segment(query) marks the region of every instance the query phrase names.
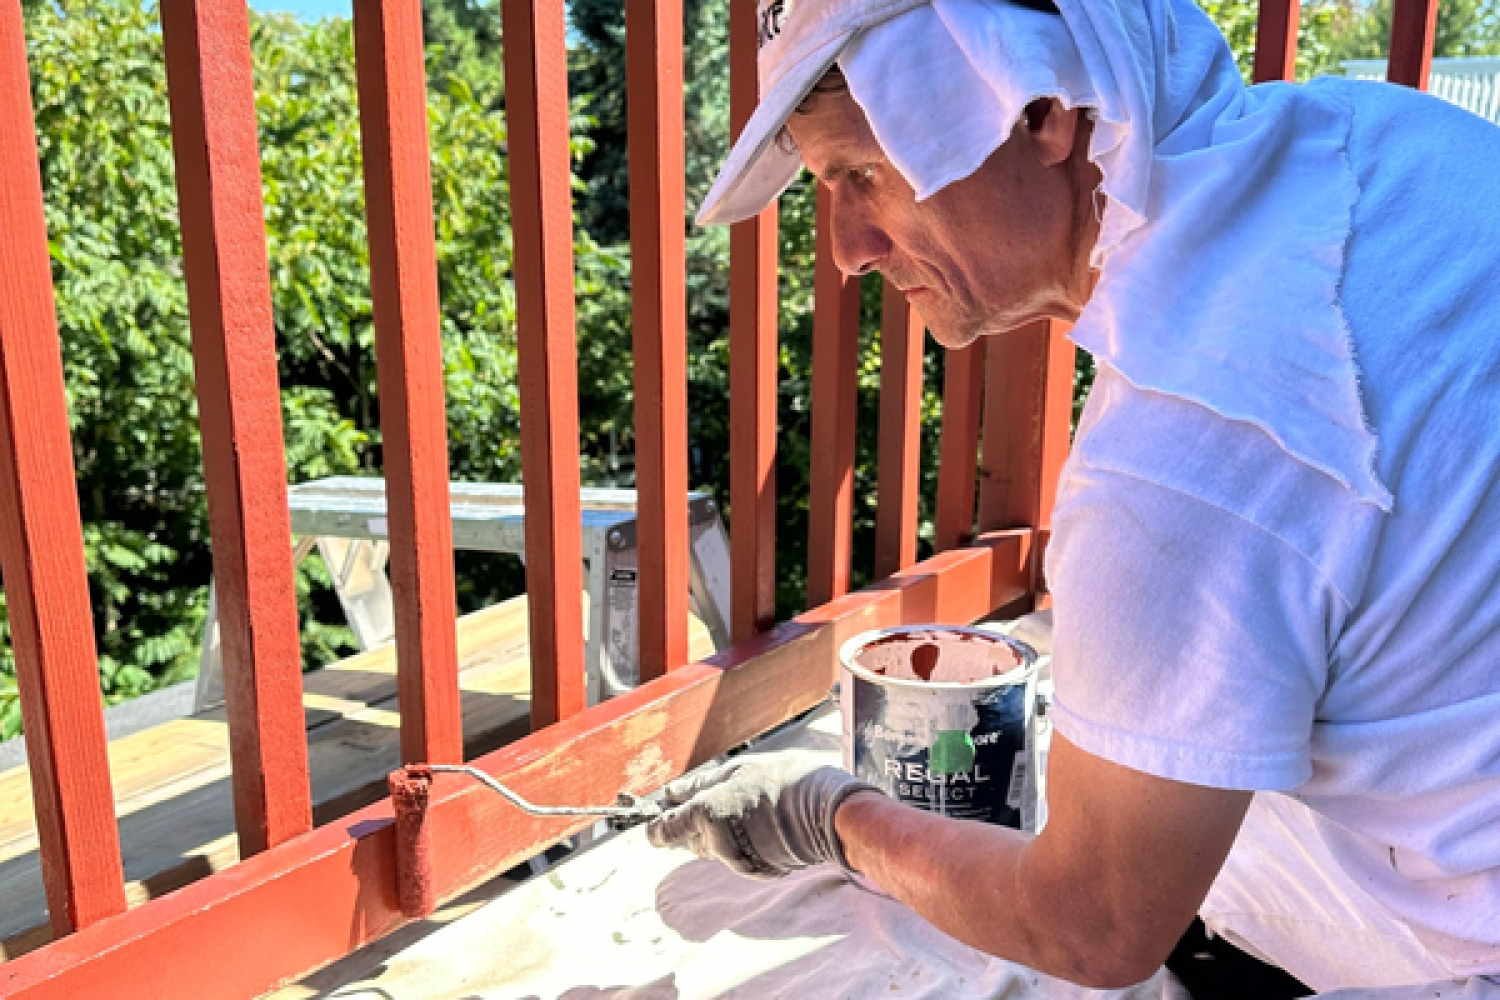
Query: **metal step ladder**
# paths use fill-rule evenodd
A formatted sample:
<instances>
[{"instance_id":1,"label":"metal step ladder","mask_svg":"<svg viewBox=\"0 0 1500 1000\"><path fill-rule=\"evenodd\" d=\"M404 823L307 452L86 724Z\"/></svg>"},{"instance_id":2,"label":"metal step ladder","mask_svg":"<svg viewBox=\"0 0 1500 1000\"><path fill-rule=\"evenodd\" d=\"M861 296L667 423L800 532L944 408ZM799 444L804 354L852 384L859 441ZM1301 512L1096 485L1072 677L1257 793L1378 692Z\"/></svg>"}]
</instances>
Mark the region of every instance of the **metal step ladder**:
<instances>
[{"instance_id":1,"label":"metal step ladder","mask_svg":"<svg viewBox=\"0 0 1500 1000\"><path fill-rule=\"evenodd\" d=\"M394 607L386 565L389 552L385 480L365 477L334 477L291 487L288 492L296 562L317 548L327 565L347 621L362 652L394 639ZM630 690L639 683L637 544L635 490L586 488L581 491L581 537L589 602L585 659L590 704ZM717 650L729 646L730 570L728 542L716 502L708 493L692 492L687 497L691 554L690 599L692 610L706 626ZM454 548L525 556L523 489L519 484L450 483ZM223 703L223 684L216 597L211 586L194 710L202 711Z\"/></svg>"}]
</instances>

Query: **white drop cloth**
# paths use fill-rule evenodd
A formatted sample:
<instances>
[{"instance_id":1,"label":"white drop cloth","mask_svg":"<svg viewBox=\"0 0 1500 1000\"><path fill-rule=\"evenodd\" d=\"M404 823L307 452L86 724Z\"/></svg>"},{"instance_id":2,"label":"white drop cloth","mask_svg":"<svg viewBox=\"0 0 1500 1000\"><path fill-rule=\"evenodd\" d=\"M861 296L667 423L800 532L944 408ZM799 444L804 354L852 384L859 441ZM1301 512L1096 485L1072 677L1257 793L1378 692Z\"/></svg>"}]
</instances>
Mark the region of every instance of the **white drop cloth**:
<instances>
[{"instance_id":1,"label":"white drop cloth","mask_svg":"<svg viewBox=\"0 0 1500 1000\"><path fill-rule=\"evenodd\" d=\"M868 1000L873 997L906 1000L1051 1000L1188 1000L1167 974L1129 991L1090 991L987 956L944 936L899 903L851 883L829 865L772 882L750 881L685 852L652 849L638 828L572 858L391 957L361 977L324 991L284 994L367 1000L632 1000ZM825 752L831 762L839 757L839 714L832 711L768 744L770 749L798 746Z\"/></svg>"},{"instance_id":2,"label":"white drop cloth","mask_svg":"<svg viewBox=\"0 0 1500 1000\"><path fill-rule=\"evenodd\" d=\"M936 931L909 910L824 868L772 882L749 881L682 851L654 850L638 828L581 853L403 948L381 941L267 1000L793 1000L981 1000L1191 1000L1174 978L1164 973L1134 990L1087 990L978 953ZM1405 931L1369 912L1348 880L1308 852L1295 818L1258 804L1203 912L1209 923L1251 953L1279 955L1298 974L1315 982L1335 963L1359 963L1414 980L1434 971ZM1500 1000L1500 984L1477 978L1387 989L1350 989L1324 995L1331 1000ZM830 710L755 751L801 747L838 758L840 715ZM1017 629L1045 645L1048 623L1034 618Z\"/></svg>"}]
</instances>

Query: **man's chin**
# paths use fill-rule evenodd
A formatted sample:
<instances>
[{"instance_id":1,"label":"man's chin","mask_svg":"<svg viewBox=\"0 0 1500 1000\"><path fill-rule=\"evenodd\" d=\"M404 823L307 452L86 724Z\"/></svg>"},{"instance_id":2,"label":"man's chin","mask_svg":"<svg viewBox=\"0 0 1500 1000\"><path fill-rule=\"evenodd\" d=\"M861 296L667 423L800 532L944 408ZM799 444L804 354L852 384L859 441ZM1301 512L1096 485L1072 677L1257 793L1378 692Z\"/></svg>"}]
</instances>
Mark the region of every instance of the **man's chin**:
<instances>
[{"instance_id":1,"label":"man's chin","mask_svg":"<svg viewBox=\"0 0 1500 1000\"><path fill-rule=\"evenodd\" d=\"M946 349L957 350L968 346L980 338L986 332L980 325L969 323L937 322L925 321L928 329L937 343Z\"/></svg>"},{"instance_id":2,"label":"man's chin","mask_svg":"<svg viewBox=\"0 0 1500 1000\"><path fill-rule=\"evenodd\" d=\"M950 350L961 348L973 343L983 332L973 323L957 321L950 315L933 315L947 311L933 308L933 303L921 301L931 297L930 293L911 303L924 325L939 345Z\"/></svg>"},{"instance_id":3,"label":"man's chin","mask_svg":"<svg viewBox=\"0 0 1500 1000\"><path fill-rule=\"evenodd\" d=\"M954 322L925 322L935 341L941 346L952 351L966 347L983 337L1001 335L1021 330L1028 327L1042 317L1006 322L991 319L984 321Z\"/></svg>"},{"instance_id":4,"label":"man's chin","mask_svg":"<svg viewBox=\"0 0 1500 1000\"><path fill-rule=\"evenodd\" d=\"M976 330L959 332L945 331L935 328L929 327L935 341L944 348L950 350L958 350L969 346L983 335L981 331Z\"/></svg>"}]
</instances>

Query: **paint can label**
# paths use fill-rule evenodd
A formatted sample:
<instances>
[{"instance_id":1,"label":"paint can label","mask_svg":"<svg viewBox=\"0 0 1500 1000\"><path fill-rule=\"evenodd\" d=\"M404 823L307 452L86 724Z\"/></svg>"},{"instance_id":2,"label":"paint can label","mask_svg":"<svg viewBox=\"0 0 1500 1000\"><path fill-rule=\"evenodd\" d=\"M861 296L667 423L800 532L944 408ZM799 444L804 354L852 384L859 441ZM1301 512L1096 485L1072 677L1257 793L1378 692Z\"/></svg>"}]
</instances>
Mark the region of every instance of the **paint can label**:
<instances>
[{"instance_id":1,"label":"paint can label","mask_svg":"<svg viewBox=\"0 0 1500 1000\"><path fill-rule=\"evenodd\" d=\"M1031 684L977 687L971 690L924 690L919 687L876 684L845 674L843 697L851 772L902 802L953 817L1021 828L1032 812L1028 799L1036 793L1028 775Z\"/></svg>"}]
</instances>

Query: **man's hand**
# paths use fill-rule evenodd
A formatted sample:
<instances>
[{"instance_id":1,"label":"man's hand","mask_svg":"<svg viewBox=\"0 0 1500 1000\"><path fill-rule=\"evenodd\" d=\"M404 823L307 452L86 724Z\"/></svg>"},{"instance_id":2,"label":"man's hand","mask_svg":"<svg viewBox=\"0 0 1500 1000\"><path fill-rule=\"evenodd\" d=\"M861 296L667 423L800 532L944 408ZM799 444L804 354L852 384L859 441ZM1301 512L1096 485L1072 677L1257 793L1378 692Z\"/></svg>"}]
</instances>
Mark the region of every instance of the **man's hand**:
<instances>
[{"instance_id":1,"label":"man's hand","mask_svg":"<svg viewBox=\"0 0 1500 1000\"><path fill-rule=\"evenodd\" d=\"M774 754L745 756L714 770L673 783L665 790L667 812L647 827L648 840L657 847L685 847L702 858L719 860L740 874L758 878L775 878L818 863L833 862L851 871L835 830L834 817L840 805L853 793L878 790L811 754L793 751Z\"/></svg>"}]
</instances>

